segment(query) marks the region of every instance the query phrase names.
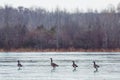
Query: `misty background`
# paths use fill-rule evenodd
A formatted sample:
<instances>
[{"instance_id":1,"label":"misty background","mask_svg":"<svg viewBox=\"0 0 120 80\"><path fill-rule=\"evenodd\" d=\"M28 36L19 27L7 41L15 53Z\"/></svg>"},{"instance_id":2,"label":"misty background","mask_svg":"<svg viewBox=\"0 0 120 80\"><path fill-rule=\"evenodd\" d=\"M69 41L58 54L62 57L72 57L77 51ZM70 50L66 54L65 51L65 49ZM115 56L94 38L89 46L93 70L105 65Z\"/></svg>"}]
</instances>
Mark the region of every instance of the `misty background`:
<instances>
[{"instance_id":1,"label":"misty background","mask_svg":"<svg viewBox=\"0 0 120 80\"><path fill-rule=\"evenodd\" d=\"M110 5L112 4L113 5L116 7L120 1L120 0L33 0L35 1L31 0L1 0L0 3L0 5L4 7L6 5L12 6L16 8L20 6L27 8L33 8L40 7L50 11L54 11L56 8L57 7L61 8L59 9L62 10L66 9L67 11L74 12L76 8L83 11L88 11L86 10L91 9L95 10L96 9L100 11L104 9Z\"/></svg>"}]
</instances>

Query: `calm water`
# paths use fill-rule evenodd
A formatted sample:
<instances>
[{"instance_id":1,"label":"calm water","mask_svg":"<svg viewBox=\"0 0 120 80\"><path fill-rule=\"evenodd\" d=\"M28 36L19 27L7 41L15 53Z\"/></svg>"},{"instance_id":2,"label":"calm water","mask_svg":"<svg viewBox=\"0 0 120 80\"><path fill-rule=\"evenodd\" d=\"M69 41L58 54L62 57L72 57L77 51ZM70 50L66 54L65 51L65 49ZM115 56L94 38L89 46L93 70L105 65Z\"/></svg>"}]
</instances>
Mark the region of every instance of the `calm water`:
<instances>
[{"instance_id":1,"label":"calm water","mask_svg":"<svg viewBox=\"0 0 120 80\"><path fill-rule=\"evenodd\" d=\"M40 52L42 53L0 53L0 80L120 80L120 53L107 53L109 52L103 53L97 53L89 52L91 53L81 52L64 52L58 53L60 52L55 53L49 52L51 53ZM54 62L60 65L59 66L59 67L54 70L52 70L52 68L50 65L50 58L53 58ZM97 64L101 65L98 72L94 72L93 64L92 61L95 60L96 60ZM73 71L72 64L72 60L75 60L79 67L78 67L76 71ZM20 60L23 67L21 70L18 70L17 64L17 60Z\"/></svg>"}]
</instances>

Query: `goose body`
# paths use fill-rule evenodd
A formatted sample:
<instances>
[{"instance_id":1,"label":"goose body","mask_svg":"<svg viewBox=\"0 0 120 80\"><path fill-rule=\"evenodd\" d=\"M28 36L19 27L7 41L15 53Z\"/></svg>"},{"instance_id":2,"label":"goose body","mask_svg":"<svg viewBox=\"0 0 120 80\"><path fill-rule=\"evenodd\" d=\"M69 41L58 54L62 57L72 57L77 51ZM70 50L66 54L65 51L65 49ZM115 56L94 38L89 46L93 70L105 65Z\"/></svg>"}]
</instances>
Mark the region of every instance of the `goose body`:
<instances>
[{"instance_id":1,"label":"goose body","mask_svg":"<svg viewBox=\"0 0 120 80\"><path fill-rule=\"evenodd\" d=\"M74 60L73 62L72 60L73 64L72 65L75 70L76 68L77 67L78 67L77 63L76 65Z\"/></svg>"},{"instance_id":2,"label":"goose body","mask_svg":"<svg viewBox=\"0 0 120 80\"><path fill-rule=\"evenodd\" d=\"M50 58L51 62L51 66L54 68L58 67L59 65L58 66L55 62L54 64L52 58Z\"/></svg>"},{"instance_id":3,"label":"goose body","mask_svg":"<svg viewBox=\"0 0 120 80\"><path fill-rule=\"evenodd\" d=\"M18 67L22 67L22 65L18 59L18 64L17 65Z\"/></svg>"},{"instance_id":4,"label":"goose body","mask_svg":"<svg viewBox=\"0 0 120 80\"><path fill-rule=\"evenodd\" d=\"M97 62L93 61L94 65L93 63L93 67L97 70L95 71L98 71L98 69L100 66L95 63Z\"/></svg>"}]
</instances>

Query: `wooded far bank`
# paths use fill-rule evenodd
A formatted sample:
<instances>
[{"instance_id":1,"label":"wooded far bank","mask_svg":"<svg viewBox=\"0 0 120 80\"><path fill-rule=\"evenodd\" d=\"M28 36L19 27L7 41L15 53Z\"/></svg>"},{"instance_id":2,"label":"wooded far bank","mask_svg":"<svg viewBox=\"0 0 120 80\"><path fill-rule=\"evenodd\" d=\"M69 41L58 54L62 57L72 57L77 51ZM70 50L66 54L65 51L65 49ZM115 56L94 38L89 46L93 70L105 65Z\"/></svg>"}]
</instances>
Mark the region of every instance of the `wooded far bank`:
<instances>
[{"instance_id":1,"label":"wooded far bank","mask_svg":"<svg viewBox=\"0 0 120 80\"><path fill-rule=\"evenodd\" d=\"M39 8L34 9L30 9L21 7L15 8L9 6L1 7L0 10L0 46L1 50L9 51L13 50L14 51L18 50L28 51L26 50L35 51L45 51L56 51L56 49L59 51L69 51L69 49L74 49L70 51L96 51L120 51L120 4L118 4L116 9L113 5L109 7L100 12L96 11L88 10L88 12L81 12L77 9L75 12L71 13L67 11L66 10L62 11L58 8L56 8L56 11L52 12Z\"/></svg>"},{"instance_id":2,"label":"wooded far bank","mask_svg":"<svg viewBox=\"0 0 120 80\"><path fill-rule=\"evenodd\" d=\"M118 49L75 49L71 48L67 49L35 49L31 48L33 49L29 48L21 48L17 49L9 49L11 50L0 49L0 52L120 52L120 49L116 48Z\"/></svg>"}]
</instances>

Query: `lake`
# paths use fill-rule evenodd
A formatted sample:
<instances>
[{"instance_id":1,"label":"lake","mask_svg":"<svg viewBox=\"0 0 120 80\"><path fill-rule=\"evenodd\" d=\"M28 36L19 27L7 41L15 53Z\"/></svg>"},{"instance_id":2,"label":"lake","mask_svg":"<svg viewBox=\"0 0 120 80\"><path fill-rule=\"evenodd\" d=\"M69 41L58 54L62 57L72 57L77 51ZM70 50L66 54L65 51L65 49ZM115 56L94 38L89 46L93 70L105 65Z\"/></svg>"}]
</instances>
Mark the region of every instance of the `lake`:
<instances>
[{"instance_id":1,"label":"lake","mask_svg":"<svg viewBox=\"0 0 120 80\"><path fill-rule=\"evenodd\" d=\"M120 52L24 52L20 53L14 52L1 52L0 55L0 80L120 80ZM59 67L57 67L54 71L53 69L50 65L50 58L53 58L53 61L59 65ZM95 70L93 67L93 63L94 59L96 62L100 67L98 70L98 72L94 72ZM73 70L72 64L72 60L74 60L79 67L75 70ZM23 66L20 71L17 66L17 60L20 60Z\"/></svg>"}]
</instances>

